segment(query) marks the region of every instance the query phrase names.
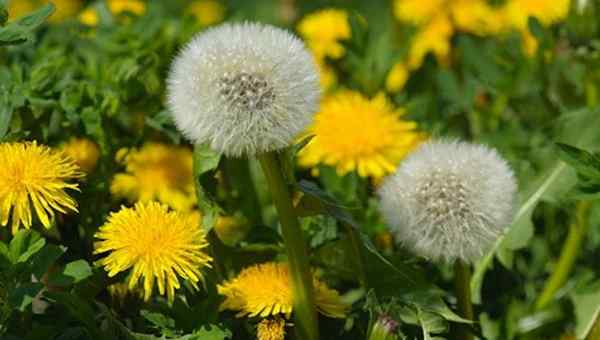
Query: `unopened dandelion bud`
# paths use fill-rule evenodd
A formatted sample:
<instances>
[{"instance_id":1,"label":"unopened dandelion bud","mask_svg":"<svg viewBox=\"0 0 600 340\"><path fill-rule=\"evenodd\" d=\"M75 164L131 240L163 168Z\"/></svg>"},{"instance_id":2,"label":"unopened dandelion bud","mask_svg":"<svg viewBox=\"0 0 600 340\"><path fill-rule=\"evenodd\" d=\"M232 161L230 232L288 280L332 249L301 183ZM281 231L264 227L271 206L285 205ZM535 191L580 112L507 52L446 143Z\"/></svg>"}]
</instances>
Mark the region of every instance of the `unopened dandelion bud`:
<instances>
[{"instance_id":1,"label":"unopened dandelion bud","mask_svg":"<svg viewBox=\"0 0 600 340\"><path fill-rule=\"evenodd\" d=\"M381 315L376 322L373 327L369 336L369 340L398 340L396 333L398 326L398 322L386 315Z\"/></svg>"}]
</instances>

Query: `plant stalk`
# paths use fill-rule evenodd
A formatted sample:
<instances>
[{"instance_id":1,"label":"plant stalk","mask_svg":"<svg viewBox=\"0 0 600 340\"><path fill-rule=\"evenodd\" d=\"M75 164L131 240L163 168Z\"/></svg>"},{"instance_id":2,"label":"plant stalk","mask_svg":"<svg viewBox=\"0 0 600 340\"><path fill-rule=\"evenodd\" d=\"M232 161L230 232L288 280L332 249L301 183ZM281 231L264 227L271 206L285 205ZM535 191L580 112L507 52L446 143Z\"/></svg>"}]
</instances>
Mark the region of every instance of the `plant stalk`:
<instances>
[{"instance_id":1,"label":"plant stalk","mask_svg":"<svg viewBox=\"0 0 600 340\"><path fill-rule=\"evenodd\" d=\"M556 293L565 283L574 265L583 242L588 226L587 219L591 204L589 201L579 201L576 206L575 221L570 225L568 235L562 248L560 256L552 274L547 280L543 289L535 304L535 309L540 310L547 306L553 299Z\"/></svg>"},{"instance_id":2,"label":"plant stalk","mask_svg":"<svg viewBox=\"0 0 600 340\"><path fill-rule=\"evenodd\" d=\"M275 205L279 215L282 234L287 253L294 297L294 310L296 321L295 328L298 334L298 339L307 340L318 340L318 322L314 300L313 281L305 239L293 207L292 201L288 187L283 175L278 157L275 153L271 152L257 156L264 172Z\"/></svg>"},{"instance_id":3,"label":"plant stalk","mask_svg":"<svg viewBox=\"0 0 600 340\"><path fill-rule=\"evenodd\" d=\"M474 315L471 297L470 283L471 279L471 271L468 264L459 259L455 261L454 268L454 280L455 292L457 299L457 306L459 315L465 319L470 320L474 320ZM457 324L456 329L457 339L462 340L473 340L474 337L469 326L465 324Z\"/></svg>"}]
</instances>

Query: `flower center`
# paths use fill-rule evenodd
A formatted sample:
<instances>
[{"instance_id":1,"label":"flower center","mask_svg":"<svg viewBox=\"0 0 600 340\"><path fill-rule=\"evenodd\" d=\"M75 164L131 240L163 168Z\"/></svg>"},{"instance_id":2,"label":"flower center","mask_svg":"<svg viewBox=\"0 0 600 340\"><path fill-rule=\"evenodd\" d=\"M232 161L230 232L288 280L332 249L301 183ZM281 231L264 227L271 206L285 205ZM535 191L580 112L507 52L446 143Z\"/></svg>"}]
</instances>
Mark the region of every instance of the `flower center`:
<instances>
[{"instance_id":1,"label":"flower center","mask_svg":"<svg viewBox=\"0 0 600 340\"><path fill-rule=\"evenodd\" d=\"M263 110L272 105L275 99L274 89L268 83L262 75L241 72L234 75L226 75L220 78L218 82L218 87L221 98L232 107L240 110L247 111Z\"/></svg>"},{"instance_id":2,"label":"flower center","mask_svg":"<svg viewBox=\"0 0 600 340\"><path fill-rule=\"evenodd\" d=\"M448 219L464 219L469 215L471 210L467 198L468 194L466 186L462 182L455 174L436 170L430 173L419 180L417 186L417 201L424 206L427 214L437 221L442 222Z\"/></svg>"}]
</instances>

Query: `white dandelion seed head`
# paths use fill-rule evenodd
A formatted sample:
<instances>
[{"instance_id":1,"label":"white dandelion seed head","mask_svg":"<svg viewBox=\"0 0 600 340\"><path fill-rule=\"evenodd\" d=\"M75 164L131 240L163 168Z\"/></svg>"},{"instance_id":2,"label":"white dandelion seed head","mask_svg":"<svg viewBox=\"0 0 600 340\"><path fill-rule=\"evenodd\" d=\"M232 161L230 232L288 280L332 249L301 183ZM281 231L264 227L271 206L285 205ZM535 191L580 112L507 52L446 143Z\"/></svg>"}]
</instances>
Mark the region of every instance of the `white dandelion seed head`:
<instances>
[{"instance_id":1,"label":"white dandelion seed head","mask_svg":"<svg viewBox=\"0 0 600 340\"><path fill-rule=\"evenodd\" d=\"M317 69L312 57L301 40L287 31L272 26L255 23L226 24L204 31L193 38L174 60L168 80L168 105L179 130L194 143L209 143L213 149L230 156L252 155L284 148L310 123L319 103L320 90Z\"/></svg>"},{"instance_id":2,"label":"white dandelion seed head","mask_svg":"<svg viewBox=\"0 0 600 340\"><path fill-rule=\"evenodd\" d=\"M507 163L496 151L485 146L455 141L434 141L425 143L403 161L395 173L386 178L379 190L380 206L381 213L395 236L396 240L417 254L432 260L454 261L460 259L466 262L474 262L487 252L512 221L515 208L517 187L513 172Z\"/></svg>"}]
</instances>

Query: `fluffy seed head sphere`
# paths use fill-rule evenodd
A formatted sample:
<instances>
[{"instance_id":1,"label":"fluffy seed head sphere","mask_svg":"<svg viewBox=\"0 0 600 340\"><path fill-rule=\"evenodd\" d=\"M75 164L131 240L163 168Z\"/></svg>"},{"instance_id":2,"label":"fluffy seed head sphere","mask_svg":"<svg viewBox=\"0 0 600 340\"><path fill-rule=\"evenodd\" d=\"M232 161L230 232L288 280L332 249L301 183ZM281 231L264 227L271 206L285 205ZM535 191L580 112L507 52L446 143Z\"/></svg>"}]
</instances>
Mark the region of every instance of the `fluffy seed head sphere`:
<instances>
[{"instance_id":1,"label":"fluffy seed head sphere","mask_svg":"<svg viewBox=\"0 0 600 340\"><path fill-rule=\"evenodd\" d=\"M310 123L319 103L319 80L315 63L302 41L284 29L256 23L224 24L205 31L193 38L174 60L168 80L168 105L178 128L187 138L196 143L209 143L213 149L229 156L252 155L284 148Z\"/></svg>"},{"instance_id":2,"label":"fluffy seed head sphere","mask_svg":"<svg viewBox=\"0 0 600 340\"><path fill-rule=\"evenodd\" d=\"M473 262L480 258L494 243L512 221L515 207L517 187L513 173L506 161L494 150L484 146L454 141L431 141L424 144L406 158L394 174L386 178L379 190L380 209L384 218L398 241L417 254L432 260L453 261L458 259L468 262Z\"/></svg>"}]
</instances>

